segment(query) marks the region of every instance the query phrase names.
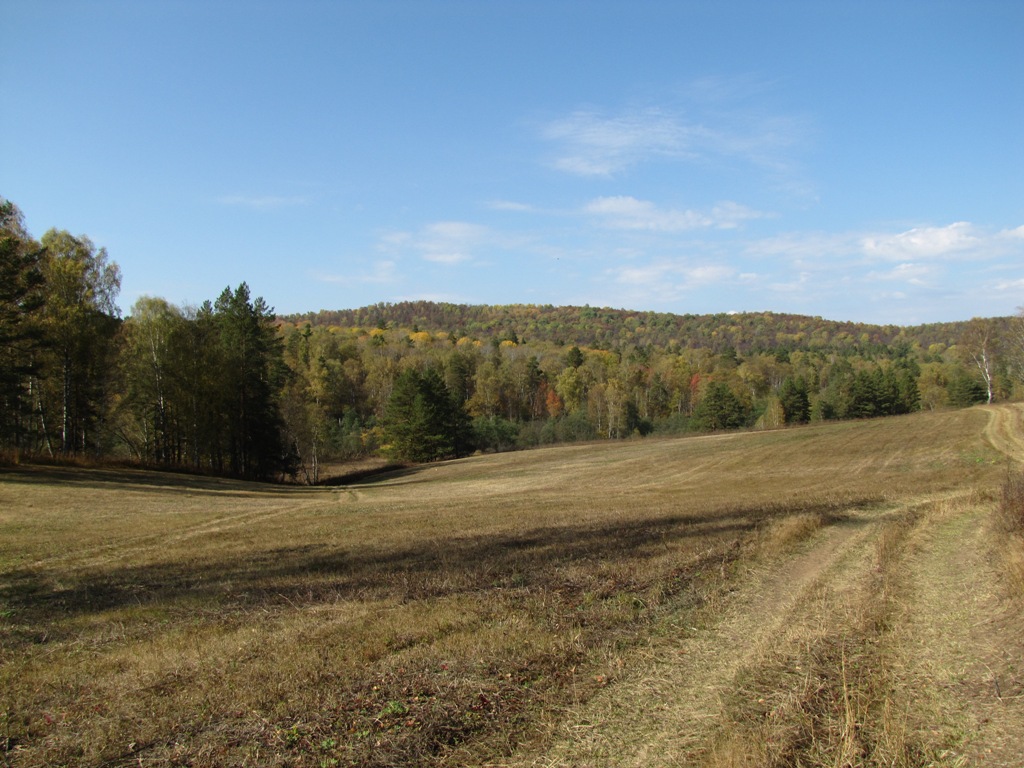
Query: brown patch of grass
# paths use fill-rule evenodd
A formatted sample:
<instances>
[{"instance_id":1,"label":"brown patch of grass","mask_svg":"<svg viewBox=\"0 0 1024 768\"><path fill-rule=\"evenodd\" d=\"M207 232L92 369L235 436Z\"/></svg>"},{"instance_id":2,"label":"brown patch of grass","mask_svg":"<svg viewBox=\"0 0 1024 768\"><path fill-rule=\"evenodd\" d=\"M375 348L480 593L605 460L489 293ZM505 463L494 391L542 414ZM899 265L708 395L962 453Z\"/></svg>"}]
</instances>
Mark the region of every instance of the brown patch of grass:
<instances>
[{"instance_id":1,"label":"brown patch of grass","mask_svg":"<svg viewBox=\"0 0 1024 768\"><path fill-rule=\"evenodd\" d=\"M1024 534L1024 472L1010 472L1003 484L1000 509L1002 523L1007 532L1017 534Z\"/></svg>"},{"instance_id":2,"label":"brown patch of grass","mask_svg":"<svg viewBox=\"0 0 1024 768\"><path fill-rule=\"evenodd\" d=\"M818 511L813 511L782 516L772 519L762 532L758 544L759 550L762 556L770 557L785 554L795 544L805 540L822 528L826 520L826 515Z\"/></svg>"},{"instance_id":3,"label":"brown patch of grass","mask_svg":"<svg viewBox=\"0 0 1024 768\"><path fill-rule=\"evenodd\" d=\"M1006 541L1004 553L1005 566L1004 566L1008 584L1008 591L1011 596L1018 601L1024 601L1024 538L1016 537Z\"/></svg>"}]
</instances>

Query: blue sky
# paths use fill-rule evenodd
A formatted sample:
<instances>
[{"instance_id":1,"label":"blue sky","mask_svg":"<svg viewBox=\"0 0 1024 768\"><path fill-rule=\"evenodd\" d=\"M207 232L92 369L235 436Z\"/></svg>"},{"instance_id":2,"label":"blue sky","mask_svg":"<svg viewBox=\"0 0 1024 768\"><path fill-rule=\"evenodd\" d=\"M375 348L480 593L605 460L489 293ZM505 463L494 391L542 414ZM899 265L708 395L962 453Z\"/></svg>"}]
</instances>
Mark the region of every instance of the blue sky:
<instances>
[{"instance_id":1,"label":"blue sky","mask_svg":"<svg viewBox=\"0 0 1024 768\"><path fill-rule=\"evenodd\" d=\"M244 280L282 314L414 299L496 304L581 304L686 313L770 310L868 322L910 324L1012 314L1024 301L1024 3L1014 0L844 2L423 0L249 2L172 0L0 0L0 136L0 194L19 205L34 236L56 227L87 235L123 269L120 305L126 313L141 294L195 305Z\"/></svg>"}]
</instances>

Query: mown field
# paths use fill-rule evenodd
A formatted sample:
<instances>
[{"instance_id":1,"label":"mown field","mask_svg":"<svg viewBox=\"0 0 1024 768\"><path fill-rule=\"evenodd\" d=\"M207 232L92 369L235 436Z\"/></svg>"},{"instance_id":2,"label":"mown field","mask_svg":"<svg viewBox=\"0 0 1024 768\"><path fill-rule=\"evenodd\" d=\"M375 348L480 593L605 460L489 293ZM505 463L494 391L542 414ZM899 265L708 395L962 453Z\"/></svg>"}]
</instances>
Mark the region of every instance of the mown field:
<instances>
[{"instance_id":1,"label":"mown field","mask_svg":"<svg viewBox=\"0 0 1024 768\"><path fill-rule=\"evenodd\" d=\"M785 765L1022 765L1020 606L1010 572L1015 551L997 516L999 489L1020 449L1021 410L1008 406L755 433L575 446L479 457L402 471L340 488L281 487L135 471L21 466L0 470L0 764L16 766Z\"/></svg>"}]
</instances>

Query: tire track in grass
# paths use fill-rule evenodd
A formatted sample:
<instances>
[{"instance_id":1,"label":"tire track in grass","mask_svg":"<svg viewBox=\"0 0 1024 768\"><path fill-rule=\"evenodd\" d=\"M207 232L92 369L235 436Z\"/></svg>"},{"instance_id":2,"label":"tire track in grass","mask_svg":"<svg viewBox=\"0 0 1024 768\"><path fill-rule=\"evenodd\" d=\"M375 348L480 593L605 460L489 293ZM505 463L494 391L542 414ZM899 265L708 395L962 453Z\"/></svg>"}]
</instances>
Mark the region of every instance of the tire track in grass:
<instances>
[{"instance_id":1,"label":"tire track in grass","mask_svg":"<svg viewBox=\"0 0 1024 768\"><path fill-rule=\"evenodd\" d=\"M982 406L989 413L989 420L983 432L984 436L992 447L1018 462L1024 461L1024 405L1018 404L1005 404L996 406Z\"/></svg>"},{"instance_id":2,"label":"tire track in grass","mask_svg":"<svg viewBox=\"0 0 1024 768\"><path fill-rule=\"evenodd\" d=\"M991 505L974 498L941 504L916 533L907 557L909 592L897 637L899 675L917 710L918 727L934 737L939 728L959 740L948 756L950 765L1017 766L1024 764L1024 643L1021 633L1020 607L1001 593L999 576L993 564L994 535Z\"/></svg>"},{"instance_id":3,"label":"tire track in grass","mask_svg":"<svg viewBox=\"0 0 1024 768\"><path fill-rule=\"evenodd\" d=\"M209 519L180 528L171 528L162 531L121 538L111 542L87 548L69 549L61 553L32 561L28 566L36 568L62 563L65 567L86 568L105 565L117 560L136 559L142 552L161 549L197 537L263 522L287 514L293 514L304 509L321 505L333 500L326 495L316 501L296 505L275 503L273 507L239 512L228 510Z\"/></svg>"},{"instance_id":4,"label":"tire track in grass","mask_svg":"<svg viewBox=\"0 0 1024 768\"><path fill-rule=\"evenodd\" d=\"M817 608L824 595L855 588L859 579L870 570L873 560L873 545L880 523L892 513L861 511L816 533L800 551L779 563L777 559L754 566L724 603L710 608L718 617L706 630L680 625L677 637L658 641L642 652L647 658L637 660L637 671L566 714L557 742L544 755L522 756L504 766L607 766L694 765L711 749L736 677L746 666L778 646L796 642L822 619Z\"/></svg>"}]
</instances>

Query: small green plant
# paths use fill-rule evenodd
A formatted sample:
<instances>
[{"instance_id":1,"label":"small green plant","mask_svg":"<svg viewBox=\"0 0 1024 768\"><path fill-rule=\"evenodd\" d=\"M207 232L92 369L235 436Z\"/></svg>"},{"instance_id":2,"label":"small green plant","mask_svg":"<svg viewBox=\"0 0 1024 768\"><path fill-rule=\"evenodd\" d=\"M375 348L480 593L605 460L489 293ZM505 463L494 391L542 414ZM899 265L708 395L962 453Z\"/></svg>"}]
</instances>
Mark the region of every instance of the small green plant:
<instances>
[{"instance_id":1,"label":"small green plant","mask_svg":"<svg viewBox=\"0 0 1024 768\"><path fill-rule=\"evenodd\" d=\"M299 744L302 736L298 725L294 725L279 732L281 738L287 747L292 748Z\"/></svg>"},{"instance_id":2,"label":"small green plant","mask_svg":"<svg viewBox=\"0 0 1024 768\"><path fill-rule=\"evenodd\" d=\"M402 716L408 713L408 708L402 701L393 700L388 702L380 712L379 717L392 716Z\"/></svg>"}]
</instances>

